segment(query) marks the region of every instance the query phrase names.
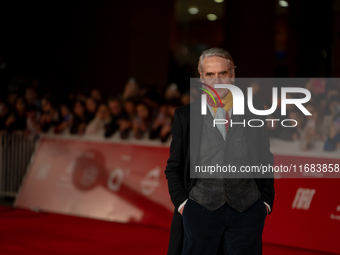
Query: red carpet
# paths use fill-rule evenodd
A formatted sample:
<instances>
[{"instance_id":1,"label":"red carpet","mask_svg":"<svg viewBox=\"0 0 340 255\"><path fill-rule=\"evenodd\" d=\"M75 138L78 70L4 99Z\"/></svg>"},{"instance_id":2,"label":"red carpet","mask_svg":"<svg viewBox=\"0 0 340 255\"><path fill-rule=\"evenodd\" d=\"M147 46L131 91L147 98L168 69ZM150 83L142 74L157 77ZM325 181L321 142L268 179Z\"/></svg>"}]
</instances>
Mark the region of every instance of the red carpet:
<instances>
[{"instance_id":1,"label":"red carpet","mask_svg":"<svg viewBox=\"0 0 340 255\"><path fill-rule=\"evenodd\" d=\"M126 255L133 254L143 255L158 254L166 254L169 235L169 230L142 226L131 224L123 224L55 214L51 213L36 213L31 211L19 209L14 209L6 207L0 207L0 254L33 254L37 255L44 254L77 254L88 255L113 254L118 255L122 254Z\"/></svg>"},{"instance_id":2,"label":"red carpet","mask_svg":"<svg viewBox=\"0 0 340 255\"><path fill-rule=\"evenodd\" d=\"M0 255L15 254L35 254L33 255L48 254L65 255L69 254L94 255L106 254L123 255L131 255L136 254L141 255L166 254L169 235L169 230L165 229L143 226L135 224L124 224L56 214L50 213L37 213L27 210L4 207L0 207ZM326 254L296 249L264 244L264 255L274 254L275 255L281 255L288 254L293 255Z\"/></svg>"}]
</instances>

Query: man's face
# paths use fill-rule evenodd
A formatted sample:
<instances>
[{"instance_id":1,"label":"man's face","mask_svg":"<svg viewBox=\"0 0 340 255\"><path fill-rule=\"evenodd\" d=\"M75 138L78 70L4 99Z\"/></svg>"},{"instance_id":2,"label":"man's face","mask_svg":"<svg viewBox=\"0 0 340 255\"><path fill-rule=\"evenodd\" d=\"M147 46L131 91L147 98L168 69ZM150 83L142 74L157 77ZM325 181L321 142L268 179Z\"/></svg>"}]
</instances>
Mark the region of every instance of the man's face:
<instances>
[{"instance_id":1,"label":"man's face","mask_svg":"<svg viewBox=\"0 0 340 255\"><path fill-rule=\"evenodd\" d=\"M96 103L92 98L88 98L87 100L86 98L86 107L89 112L94 113L96 111L96 107L97 107Z\"/></svg>"},{"instance_id":2,"label":"man's face","mask_svg":"<svg viewBox=\"0 0 340 255\"><path fill-rule=\"evenodd\" d=\"M120 102L116 100L112 100L114 101L110 101L109 104L109 108L112 115L117 116L121 113L122 109Z\"/></svg>"},{"instance_id":3,"label":"man's face","mask_svg":"<svg viewBox=\"0 0 340 255\"><path fill-rule=\"evenodd\" d=\"M98 109L96 114L97 118L102 119L100 120L104 120L110 117L110 114L108 109L106 105L100 105Z\"/></svg>"},{"instance_id":4,"label":"man's face","mask_svg":"<svg viewBox=\"0 0 340 255\"><path fill-rule=\"evenodd\" d=\"M214 57L206 57L203 61L202 65L203 69L203 73L200 73L200 77L202 78L203 82L213 87L217 84L232 84L233 81L234 83L235 74L235 70L233 70L233 74L230 73L229 64L228 60L224 58L216 56L212 56ZM228 94L229 90L230 89L224 88L215 88L216 92L218 93L221 98L223 98ZM213 96L217 98L217 97L209 88L205 88L210 92L211 92Z\"/></svg>"}]
</instances>

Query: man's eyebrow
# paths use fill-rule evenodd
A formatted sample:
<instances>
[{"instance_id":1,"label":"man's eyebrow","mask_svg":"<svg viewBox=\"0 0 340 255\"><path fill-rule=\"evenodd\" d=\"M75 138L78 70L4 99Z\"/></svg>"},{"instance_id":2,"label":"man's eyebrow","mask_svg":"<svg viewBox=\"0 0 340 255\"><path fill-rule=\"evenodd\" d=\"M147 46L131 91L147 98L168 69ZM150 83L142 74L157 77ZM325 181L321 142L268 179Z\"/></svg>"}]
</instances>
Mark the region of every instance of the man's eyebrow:
<instances>
[{"instance_id":1,"label":"man's eyebrow","mask_svg":"<svg viewBox=\"0 0 340 255\"><path fill-rule=\"evenodd\" d=\"M207 72L205 73L206 75L211 74L215 74L212 72Z\"/></svg>"}]
</instances>

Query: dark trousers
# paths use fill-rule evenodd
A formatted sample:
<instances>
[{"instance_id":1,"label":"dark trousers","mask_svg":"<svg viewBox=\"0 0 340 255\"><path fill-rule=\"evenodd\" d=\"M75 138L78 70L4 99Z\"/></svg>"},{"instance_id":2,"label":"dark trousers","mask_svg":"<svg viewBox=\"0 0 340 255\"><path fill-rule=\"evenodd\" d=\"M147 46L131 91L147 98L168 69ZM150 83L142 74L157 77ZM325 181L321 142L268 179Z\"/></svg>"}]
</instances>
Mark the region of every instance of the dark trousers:
<instances>
[{"instance_id":1,"label":"dark trousers","mask_svg":"<svg viewBox=\"0 0 340 255\"><path fill-rule=\"evenodd\" d=\"M261 198L243 212L239 212L231 207L227 203L216 210L211 211L193 200L188 199L183 212L184 239L182 255L216 255L220 244L223 241L223 250L225 255L258 255L262 254L262 234L267 212L266 207Z\"/></svg>"}]
</instances>

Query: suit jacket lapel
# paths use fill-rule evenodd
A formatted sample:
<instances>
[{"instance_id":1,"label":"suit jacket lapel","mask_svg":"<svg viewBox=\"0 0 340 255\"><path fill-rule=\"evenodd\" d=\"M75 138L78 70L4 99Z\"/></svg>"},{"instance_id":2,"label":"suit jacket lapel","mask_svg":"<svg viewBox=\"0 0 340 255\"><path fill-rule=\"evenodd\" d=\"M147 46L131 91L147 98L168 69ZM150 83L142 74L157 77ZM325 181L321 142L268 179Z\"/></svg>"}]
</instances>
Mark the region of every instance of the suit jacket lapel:
<instances>
[{"instance_id":1,"label":"suit jacket lapel","mask_svg":"<svg viewBox=\"0 0 340 255\"><path fill-rule=\"evenodd\" d=\"M203 121L203 117L201 114L201 100L198 100L194 102L190 108L190 118L189 122L190 130L189 129L190 136L190 140L189 144L190 148L190 166L192 172L193 170L194 165L199 162L199 158L201 141L202 129Z\"/></svg>"},{"instance_id":2,"label":"suit jacket lapel","mask_svg":"<svg viewBox=\"0 0 340 255\"><path fill-rule=\"evenodd\" d=\"M207 111L207 115L203 116L203 123L208 126L212 133L217 136L217 139L219 139L223 140L223 137L221 133L218 129L216 125L214 126L216 127L213 127L213 123L214 119L211 114L210 111Z\"/></svg>"}]
</instances>

